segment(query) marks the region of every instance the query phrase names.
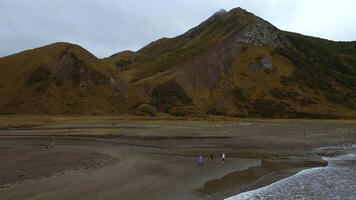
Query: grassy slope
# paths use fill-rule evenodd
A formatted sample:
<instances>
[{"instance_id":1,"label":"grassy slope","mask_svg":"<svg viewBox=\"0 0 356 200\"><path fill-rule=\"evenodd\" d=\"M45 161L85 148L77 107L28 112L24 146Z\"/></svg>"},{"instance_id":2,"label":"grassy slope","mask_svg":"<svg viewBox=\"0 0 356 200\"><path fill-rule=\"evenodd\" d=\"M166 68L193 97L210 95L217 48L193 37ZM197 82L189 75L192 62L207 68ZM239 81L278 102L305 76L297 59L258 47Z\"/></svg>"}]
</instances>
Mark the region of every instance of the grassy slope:
<instances>
[{"instance_id":1,"label":"grassy slope","mask_svg":"<svg viewBox=\"0 0 356 200\"><path fill-rule=\"evenodd\" d=\"M236 58L231 67L232 81L232 90L230 102L227 103L229 110L234 110L239 115L253 117L277 117L287 118L294 117L301 118L305 117L318 118L324 118L343 117L350 118L356 114L355 107L351 102L355 102L348 92L352 91L352 88L342 87L334 88L334 95L340 95L348 100L342 101L334 101L324 94L325 91L316 83L319 78L324 78L323 76L328 76L323 72L319 71L314 75L318 78L313 78L310 84L305 83L303 79L305 76L301 75L302 71L298 64L281 55L275 49L264 47L252 47L243 52ZM262 56L270 57L273 63L274 69L270 71L256 71L249 68L250 62ZM332 90L332 88L328 88L326 91ZM309 68L313 67L320 68L316 65Z\"/></svg>"},{"instance_id":2,"label":"grassy slope","mask_svg":"<svg viewBox=\"0 0 356 200\"><path fill-rule=\"evenodd\" d=\"M159 91L152 101L166 98L170 105L165 111L174 110L173 114L186 114L203 115L207 113L244 117L267 117L284 118L297 117L326 118L337 117L352 118L356 117L355 79L356 75L356 42L334 42L292 33L281 32L287 41L284 46L277 48L258 46L251 46L244 48L242 52L236 55L233 61L225 67L228 69L227 73L213 74L218 80L214 89L194 87L190 88L181 83L182 88L174 84L168 84L171 80L175 80L194 75L192 82L199 81L207 75L204 66L200 67L193 64L197 59L202 59L209 64L215 62L214 57L206 57L207 53L218 46L233 34L237 34L253 21L256 16L240 9L234 9L227 14L221 13L216 14L195 28L180 36L171 39L165 38L152 43L137 52L123 52L102 60L97 59L79 46L71 45L71 52L75 54L90 71L107 80L111 77L118 77L120 71L123 78L139 87L148 94L156 87L165 89ZM28 87L28 78L36 69L49 66L58 59L63 51L69 45L64 43L59 43L0 59L0 112L64 114L106 114L128 112L132 113L132 109L144 101L132 86L126 85L125 91L117 94L107 82L89 83L90 90L82 90L73 81L60 87L56 87L52 79L43 92L35 92L36 88ZM251 64L262 57L268 57L272 62L273 70L257 70L251 68ZM180 93L175 97L170 95L173 86L179 89ZM184 91L190 96L192 102L185 104L184 98Z\"/></svg>"},{"instance_id":3,"label":"grassy slope","mask_svg":"<svg viewBox=\"0 0 356 200\"><path fill-rule=\"evenodd\" d=\"M127 63L122 66L123 70L124 76L129 77L130 81L134 82L151 77L163 72L177 68L181 64L197 57L203 54L207 51L212 48L235 32L241 29L252 21L254 17L249 13L237 9L230 11L231 15L226 15L217 13L207 20L195 28L180 36L171 39L163 38L148 45L137 52L136 56L130 57L119 55L116 57L109 59L109 62L118 63L116 59L120 59L119 63Z\"/></svg>"},{"instance_id":4,"label":"grassy slope","mask_svg":"<svg viewBox=\"0 0 356 200\"><path fill-rule=\"evenodd\" d=\"M290 41L292 46L286 46L275 51L278 54L288 58L295 67L293 74L290 78L285 80L286 84L295 84L299 87L313 92L314 95L318 97L320 101L325 103L317 104L312 108L322 110L321 106L324 106L325 110L328 109L330 114L348 116L352 115L355 116L356 108L356 43L354 42L335 42L322 39L305 36L293 33L283 33L286 34Z\"/></svg>"},{"instance_id":5,"label":"grassy slope","mask_svg":"<svg viewBox=\"0 0 356 200\"><path fill-rule=\"evenodd\" d=\"M194 109L204 112L210 112L214 114L224 114L243 117L291 117L330 118L339 117L352 118L356 116L355 79L355 71L356 65L355 58L356 52L355 43L334 42L300 35L292 33L281 32L287 39L290 44L277 49L265 47L250 47L237 56L229 68L230 85L230 93L224 103L223 109L215 110L215 106L222 92L223 88L208 91L195 89L193 93L187 91L194 101ZM231 15L215 16L183 35L172 39L165 38L151 44L139 51L141 57L124 68L123 73L128 76L131 81L141 86L147 84L153 87L175 79L181 70L181 65L202 55L208 50L217 45L231 34L240 31L254 16L248 15L241 18ZM262 70L251 70L249 65L261 56L267 56L272 60L274 69L270 71ZM222 78L221 85L226 80Z\"/></svg>"},{"instance_id":6,"label":"grassy slope","mask_svg":"<svg viewBox=\"0 0 356 200\"><path fill-rule=\"evenodd\" d=\"M110 77L120 78L115 66L110 64L106 64L79 46L65 43L57 43L40 48L23 52L0 59L0 112L5 113L40 114L103 114L127 112L131 103L136 104L139 98L134 89L128 85L124 87L130 87L125 94L121 94L114 90L110 83ZM60 62L64 52L74 58L75 64L69 67L72 71L68 80L57 80L52 71L56 63ZM85 81L85 87L82 85Z\"/></svg>"}]
</instances>

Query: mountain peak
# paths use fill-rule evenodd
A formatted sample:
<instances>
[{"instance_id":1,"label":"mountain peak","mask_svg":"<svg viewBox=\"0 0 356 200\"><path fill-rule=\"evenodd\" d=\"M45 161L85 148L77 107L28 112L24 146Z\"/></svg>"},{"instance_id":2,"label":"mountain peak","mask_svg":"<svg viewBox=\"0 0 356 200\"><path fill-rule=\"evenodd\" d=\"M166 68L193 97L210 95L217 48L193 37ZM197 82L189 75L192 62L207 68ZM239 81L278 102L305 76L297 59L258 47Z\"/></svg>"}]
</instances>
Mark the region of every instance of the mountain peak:
<instances>
[{"instance_id":1,"label":"mountain peak","mask_svg":"<svg viewBox=\"0 0 356 200\"><path fill-rule=\"evenodd\" d=\"M238 8L234 8L229 11L229 13L250 13L248 11L240 7L236 7Z\"/></svg>"},{"instance_id":2,"label":"mountain peak","mask_svg":"<svg viewBox=\"0 0 356 200\"><path fill-rule=\"evenodd\" d=\"M220 9L219 11L215 12L214 16L215 15L222 15L228 12L224 9Z\"/></svg>"},{"instance_id":3,"label":"mountain peak","mask_svg":"<svg viewBox=\"0 0 356 200\"><path fill-rule=\"evenodd\" d=\"M218 11L213 14L215 15L217 15L232 14L236 15L241 14L253 14L244 9L240 7L236 7L238 8L234 8L229 11L224 10L226 9L221 9Z\"/></svg>"}]
</instances>

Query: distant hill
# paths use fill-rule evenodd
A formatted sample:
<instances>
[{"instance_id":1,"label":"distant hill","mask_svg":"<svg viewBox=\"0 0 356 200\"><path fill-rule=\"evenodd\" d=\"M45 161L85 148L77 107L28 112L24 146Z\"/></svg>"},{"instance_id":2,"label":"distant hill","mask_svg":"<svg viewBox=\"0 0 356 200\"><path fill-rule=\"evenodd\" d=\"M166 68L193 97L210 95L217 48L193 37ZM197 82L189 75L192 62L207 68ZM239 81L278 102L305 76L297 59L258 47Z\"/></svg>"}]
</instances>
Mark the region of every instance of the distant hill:
<instances>
[{"instance_id":1,"label":"distant hill","mask_svg":"<svg viewBox=\"0 0 356 200\"><path fill-rule=\"evenodd\" d=\"M121 79L117 68L98 59L93 55L81 47L76 45L65 43L58 43L23 52L0 59L0 113L33 114L97 114L120 113L129 112L144 100L134 87Z\"/></svg>"},{"instance_id":2,"label":"distant hill","mask_svg":"<svg viewBox=\"0 0 356 200\"><path fill-rule=\"evenodd\" d=\"M149 104L159 111L179 116L188 116L223 115L239 117L298 118L356 118L356 42L337 42L281 31L268 22L240 8L236 8L228 12L221 10L198 26L175 38L163 38L150 44L136 52L129 51L121 52L100 60L78 46L60 43L6 57L0 59L0 72L3 77L0 81L0 113L10 113L89 114L135 113L140 105Z\"/></svg>"}]
</instances>

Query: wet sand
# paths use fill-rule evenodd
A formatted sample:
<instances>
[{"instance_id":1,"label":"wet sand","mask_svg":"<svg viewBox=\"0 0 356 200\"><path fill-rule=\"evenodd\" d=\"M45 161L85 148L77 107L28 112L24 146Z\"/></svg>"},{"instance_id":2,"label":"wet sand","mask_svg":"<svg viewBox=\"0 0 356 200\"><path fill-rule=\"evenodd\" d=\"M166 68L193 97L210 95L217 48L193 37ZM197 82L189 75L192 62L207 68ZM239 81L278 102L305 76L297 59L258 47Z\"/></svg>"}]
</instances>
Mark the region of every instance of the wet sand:
<instances>
[{"instance_id":1,"label":"wet sand","mask_svg":"<svg viewBox=\"0 0 356 200\"><path fill-rule=\"evenodd\" d=\"M1 199L221 199L242 192L258 188L296 173L304 169L326 165L319 158L323 155L333 154L336 152L314 150L318 147L356 143L356 127L354 123L289 121L249 121L216 123L206 122L184 122L123 122L64 124L22 129L6 129L0 130L0 174L0 193ZM205 155L205 163L203 167L196 166L195 159L197 155ZM217 157L224 151L229 158L224 165ZM215 155L214 161L208 158L211 152Z\"/></svg>"},{"instance_id":2,"label":"wet sand","mask_svg":"<svg viewBox=\"0 0 356 200\"><path fill-rule=\"evenodd\" d=\"M71 146L77 142L70 140L57 141L56 146L49 151L55 152L52 158L45 156L40 159L47 164L41 167L48 170L59 159L68 164L60 166L64 168L66 173L58 173L56 170L52 176L45 178L18 182L10 185L1 190L1 199L38 199L42 198L47 199L155 199L159 198L180 199L194 199L202 195L193 190L210 180L220 178L226 174L231 173L237 170L244 170L254 166L260 165L260 161L256 159L243 159L231 158L228 163L212 162L206 161L203 167L195 165L195 157L189 156L171 155L158 149L147 147L141 147L126 145L121 145L84 141L80 141L80 147ZM73 169L74 165L80 168L73 158L69 163L67 158L56 157L56 153L62 153L61 150L66 148L82 153L84 157L88 156L88 152L92 152L91 158L93 163L98 163L98 159L104 159L96 156L100 154L105 156L108 162L105 167L98 165L93 168L90 162L82 162L82 169ZM26 170L20 173L24 174L28 173L28 177L45 173L44 171L32 171ZM38 145L47 143L47 140L31 140L30 145ZM16 176L12 171L17 171L15 164L7 175ZM17 140L26 146L27 141ZM4 141L14 143L17 141Z\"/></svg>"}]
</instances>

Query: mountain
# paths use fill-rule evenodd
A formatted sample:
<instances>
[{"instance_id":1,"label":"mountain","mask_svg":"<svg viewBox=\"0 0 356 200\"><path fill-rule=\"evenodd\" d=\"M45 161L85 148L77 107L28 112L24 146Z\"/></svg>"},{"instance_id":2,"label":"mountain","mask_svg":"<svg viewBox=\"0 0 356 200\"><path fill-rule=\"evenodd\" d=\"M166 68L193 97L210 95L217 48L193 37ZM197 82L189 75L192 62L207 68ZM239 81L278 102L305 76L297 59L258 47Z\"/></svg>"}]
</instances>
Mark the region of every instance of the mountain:
<instances>
[{"instance_id":1,"label":"mountain","mask_svg":"<svg viewBox=\"0 0 356 200\"><path fill-rule=\"evenodd\" d=\"M196 27L181 35L173 38L163 38L152 43L136 52L128 51L121 52L100 60L78 46L71 45L69 53L64 53L69 44L56 44L7 57L0 59L0 72L5 78L0 80L0 112L7 113L63 113L74 113L78 114L89 113L107 114L114 113L134 113L141 104L149 104L159 111L179 116L194 115L192 116L223 115L241 117L302 118L356 118L356 42L337 42L281 31L268 22L240 8L228 11L221 10ZM68 64L77 61L81 67L88 69L82 77L81 70L68 70ZM67 100L69 96L77 100ZM67 62L69 56L73 62Z\"/></svg>"},{"instance_id":2,"label":"mountain","mask_svg":"<svg viewBox=\"0 0 356 200\"><path fill-rule=\"evenodd\" d=\"M86 50L79 46L67 43L56 43L47 46L23 52L0 59L0 113L23 114L105 114L130 112L132 108L145 101L144 99L131 84L122 80L116 67L100 60Z\"/></svg>"},{"instance_id":3,"label":"mountain","mask_svg":"<svg viewBox=\"0 0 356 200\"><path fill-rule=\"evenodd\" d=\"M205 113L243 117L313 118L324 118L355 117L356 90L356 42L335 42L282 31L266 21L240 8L236 8L228 12L220 11L201 24L182 35L174 38L164 38L150 44L137 52L115 55L106 60L118 66L126 80L132 83L143 92L150 96L152 104L162 111L180 115L195 113ZM180 91L177 95L172 97L172 91Z\"/></svg>"}]
</instances>

